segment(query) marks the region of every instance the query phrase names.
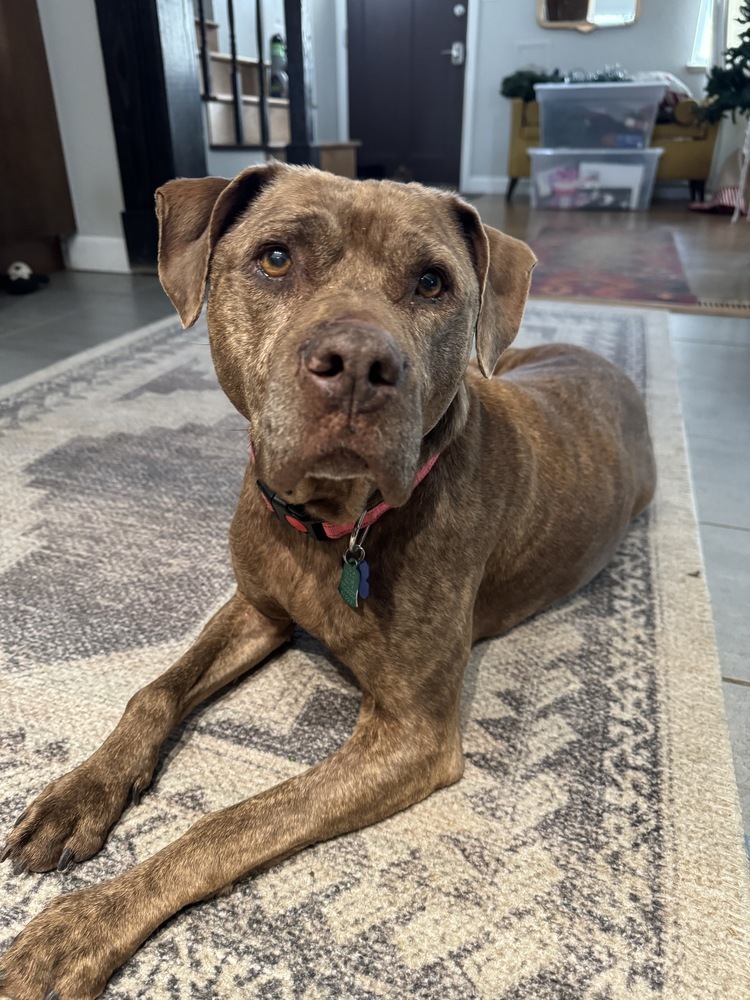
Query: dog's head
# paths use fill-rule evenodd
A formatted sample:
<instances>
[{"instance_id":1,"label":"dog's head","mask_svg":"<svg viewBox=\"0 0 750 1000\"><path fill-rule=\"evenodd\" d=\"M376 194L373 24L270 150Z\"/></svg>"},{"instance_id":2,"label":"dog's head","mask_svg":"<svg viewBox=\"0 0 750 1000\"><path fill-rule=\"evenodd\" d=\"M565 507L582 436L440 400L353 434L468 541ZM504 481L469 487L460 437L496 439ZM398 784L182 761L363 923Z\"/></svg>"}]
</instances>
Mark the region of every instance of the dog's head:
<instances>
[{"instance_id":1,"label":"dog's head","mask_svg":"<svg viewBox=\"0 0 750 1000\"><path fill-rule=\"evenodd\" d=\"M186 328L198 319L208 282L208 323L212 354L221 385L237 409L250 421L258 476L318 516L333 517L358 510L375 487L394 506L409 498L416 472L432 438L439 443L441 426L460 423L467 402L461 387L475 336L478 364L487 378L519 328L535 258L526 245L482 224L475 210L456 196L413 184L350 181L311 169L274 164L245 170L232 181L216 178L171 181L156 192L160 228L159 275Z\"/></svg>"}]
</instances>

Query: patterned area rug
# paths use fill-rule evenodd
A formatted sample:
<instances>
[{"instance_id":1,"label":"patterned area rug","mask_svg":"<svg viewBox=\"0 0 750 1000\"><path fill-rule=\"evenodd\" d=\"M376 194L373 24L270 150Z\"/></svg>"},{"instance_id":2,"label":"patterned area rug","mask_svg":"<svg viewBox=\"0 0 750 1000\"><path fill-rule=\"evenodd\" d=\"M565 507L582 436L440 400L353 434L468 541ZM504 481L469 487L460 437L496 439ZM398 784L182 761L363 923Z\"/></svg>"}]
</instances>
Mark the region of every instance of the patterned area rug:
<instances>
[{"instance_id":1,"label":"patterned area rug","mask_svg":"<svg viewBox=\"0 0 750 1000\"><path fill-rule=\"evenodd\" d=\"M108 984L107 1000L256 997L273 1000L404 998L481 1000L739 1000L750 996L750 905L736 791L725 729L710 611L702 575L666 321L662 313L534 302L527 312L521 343L568 340L596 349L626 368L648 400L660 474L659 496L648 513L635 523L613 564L581 592L502 638L474 648L463 700L466 770L463 781L379 825L314 847L215 900L184 911L159 930ZM0 829L8 829L33 794L95 749L112 728L131 693L166 668L231 591L226 535L248 449L243 423L215 387L204 327L183 335L171 320L75 358L13 385L0 400L0 510L3 544L0 560ZM201 816L296 774L340 745L354 724L359 696L349 677L313 639L300 633L292 649L194 713L174 736L151 792L117 824L101 854L67 874L13 876L2 866L0 948L56 894L113 876L176 838Z\"/></svg>"},{"instance_id":2,"label":"patterned area rug","mask_svg":"<svg viewBox=\"0 0 750 1000\"><path fill-rule=\"evenodd\" d=\"M692 292L682 266L673 235L667 227L651 228L645 238L643 232L618 230L614 237L610 227L604 225L599 231L591 225L587 215L588 226L577 220L546 227L529 241L539 259L532 281L532 294L540 297L598 299L666 305L699 305L699 300Z\"/></svg>"}]
</instances>

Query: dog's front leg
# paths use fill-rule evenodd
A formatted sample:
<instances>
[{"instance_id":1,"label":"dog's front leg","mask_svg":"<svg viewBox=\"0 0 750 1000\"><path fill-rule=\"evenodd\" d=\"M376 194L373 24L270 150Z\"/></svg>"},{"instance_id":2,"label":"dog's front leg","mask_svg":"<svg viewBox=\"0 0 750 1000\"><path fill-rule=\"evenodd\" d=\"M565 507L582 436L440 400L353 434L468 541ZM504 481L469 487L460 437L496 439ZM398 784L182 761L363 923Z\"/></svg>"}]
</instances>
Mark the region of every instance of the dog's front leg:
<instances>
[{"instance_id":1,"label":"dog's front leg","mask_svg":"<svg viewBox=\"0 0 750 1000\"><path fill-rule=\"evenodd\" d=\"M73 860L80 862L92 856L101 847L110 828L118 819L131 796L136 800L151 781L162 744L173 727L204 699L263 660L287 639L292 624L288 621L272 622L236 593L208 623L195 643L168 671L137 692L130 700L117 727L94 754L70 772L50 784L24 813L9 836L3 858L13 860L15 870L47 871L57 866L62 870Z\"/></svg>"},{"instance_id":2,"label":"dog's front leg","mask_svg":"<svg viewBox=\"0 0 750 1000\"><path fill-rule=\"evenodd\" d=\"M158 926L183 907L216 894L249 873L267 867L310 844L376 822L429 795L435 789L458 779L463 761L455 716L440 723L411 708L397 717L380 709L369 696L365 696L356 729L346 744L332 756L302 774L237 805L204 817L177 841L119 877L84 890L59 897L28 925L0 961L2 989L15 1000L43 1000L49 991L61 1000L81 1000L98 996L110 976Z\"/></svg>"}]
</instances>

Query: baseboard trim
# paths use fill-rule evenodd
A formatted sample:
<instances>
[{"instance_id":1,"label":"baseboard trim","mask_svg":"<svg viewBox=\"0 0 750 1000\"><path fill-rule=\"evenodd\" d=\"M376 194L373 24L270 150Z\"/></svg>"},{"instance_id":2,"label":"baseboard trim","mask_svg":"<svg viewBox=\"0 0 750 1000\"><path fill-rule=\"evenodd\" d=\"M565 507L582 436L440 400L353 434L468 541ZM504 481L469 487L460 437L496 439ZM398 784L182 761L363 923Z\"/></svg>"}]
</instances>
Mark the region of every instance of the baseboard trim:
<instances>
[{"instance_id":1,"label":"baseboard trim","mask_svg":"<svg viewBox=\"0 0 750 1000\"><path fill-rule=\"evenodd\" d=\"M480 175L470 175L465 178L461 188L462 193L469 195L492 194L505 194L508 186L508 177L504 176Z\"/></svg>"},{"instance_id":2,"label":"baseboard trim","mask_svg":"<svg viewBox=\"0 0 750 1000\"><path fill-rule=\"evenodd\" d=\"M506 195L510 177L504 176L480 175L471 175L466 178L466 182L461 189L462 193L469 195ZM529 190L529 178L519 178L518 184L513 195L519 193L527 195Z\"/></svg>"},{"instance_id":3,"label":"baseboard trim","mask_svg":"<svg viewBox=\"0 0 750 1000\"><path fill-rule=\"evenodd\" d=\"M125 241L120 237L91 236L75 234L63 242L63 254L66 267L72 270L117 273L131 273Z\"/></svg>"}]
</instances>

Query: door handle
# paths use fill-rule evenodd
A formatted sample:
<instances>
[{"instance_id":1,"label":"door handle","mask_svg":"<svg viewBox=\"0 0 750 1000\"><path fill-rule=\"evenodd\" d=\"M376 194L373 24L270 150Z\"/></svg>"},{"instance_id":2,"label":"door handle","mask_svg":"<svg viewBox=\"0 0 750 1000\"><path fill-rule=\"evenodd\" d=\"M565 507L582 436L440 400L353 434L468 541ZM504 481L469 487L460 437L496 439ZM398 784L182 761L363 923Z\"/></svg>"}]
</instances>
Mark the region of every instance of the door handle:
<instances>
[{"instance_id":1,"label":"door handle","mask_svg":"<svg viewBox=\"0 0 750 1000\"><path fill-rule=\"evenodd\" d=\"M451 49L441 50L440 54L445 55L449 55L451 58L451 64L454 66L462 66L465 61L465 46L463 42L459 41L452 42Z\"/></svg>"}]
</instances>

